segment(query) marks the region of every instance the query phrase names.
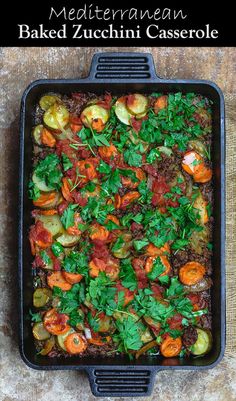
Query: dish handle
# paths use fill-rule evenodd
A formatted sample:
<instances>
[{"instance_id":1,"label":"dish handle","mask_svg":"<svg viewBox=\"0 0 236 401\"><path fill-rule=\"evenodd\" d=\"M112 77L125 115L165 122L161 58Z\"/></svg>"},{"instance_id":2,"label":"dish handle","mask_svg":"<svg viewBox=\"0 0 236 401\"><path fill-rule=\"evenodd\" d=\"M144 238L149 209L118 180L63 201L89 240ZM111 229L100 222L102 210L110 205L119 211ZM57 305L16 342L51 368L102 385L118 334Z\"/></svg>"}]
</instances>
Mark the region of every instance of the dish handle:
<instances>
[{"instance_id":1,"label":"dish handle","mask_svg":"<svg viewBox=\"0 0 236 401\"><path fill-rule=\"evenodd\" d=\"M156 371L151 368L145 368L138 366L133 367L129 366L121 368L121 367L112 366L111 368L106 368L102 369L98 368L88 368L87 371L90 385L93 395L107 397L105 396L114 397L130 397L147 396L151 394L153 387Z\"/></svg>"},{"instance_id":2,"label":"dish handle","mask_svg":"<svg viewBox=\"0 0 236 401\"><path fill-rule=\"evenodd\" d=\"M98 53L94 54L92 61L89 75L88 79L97 82L107 82L109 79L109 82L121 82L124 78L124 80L145 81L159 81L162 79L157 76L152 55L149 53L121 52L116 53L114 52L108 52L104 53Z\"/></svg>"}]
</instances>

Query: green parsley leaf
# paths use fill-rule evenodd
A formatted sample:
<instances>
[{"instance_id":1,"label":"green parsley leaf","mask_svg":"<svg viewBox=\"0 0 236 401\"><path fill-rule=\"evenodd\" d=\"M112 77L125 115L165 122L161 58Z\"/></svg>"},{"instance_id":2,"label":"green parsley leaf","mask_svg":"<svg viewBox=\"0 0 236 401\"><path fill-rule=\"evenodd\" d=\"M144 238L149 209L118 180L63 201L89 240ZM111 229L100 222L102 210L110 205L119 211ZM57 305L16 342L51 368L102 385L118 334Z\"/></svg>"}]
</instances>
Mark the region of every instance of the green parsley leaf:
<instances>
[{"instance_id":1,"label":"green parsley leaf","mask_svg":"<svg viewBox=\"0 0 236 401\"><path fill-rule=\"evenodd\" d=\"M30 310L29 309L30 318L31 316L31 321L36 323L41 322L42 322L42 317L40 313L35 313Z\"/></svg>"},{"instance_id":2,"label":"green parsley leaf","mask_svg":"<svg viewBox=\"0 0 236 401\"><path fill-rule=\"evenodd\" d=\"M42 259L45 265L49 265L51 263L51 259L45 250L41 251L40 252L40 256Z\"/></svg>"},{"instance_id":3,"label":"green parsley leaf","mask_svg":"<svg viewBox=\"0 0 236 401\"><path fill-rule=\"evenodd\" d=\"M96 317L93 317L91 312L89 311L87 314L88 322L94 332L98 332L99 328L99 318L95 316Z\"/></svg>"},{"instance_id":4,"label":"green parsley leaf","mask_svg":"<svg viewBox=\"0 0 236 401\"><path fill-rule=\"evenodd\" d=\"M61 221L65 229L69 229L68 228L73 226L74 224L74 220L75 210L78 206L79 205L70 204L64 211L61 217Z\"/></svg>"},{"instance_id":5,"label":"green parsley leaf","mask_svg":"<svg viewBox=\"0 0 236 401\"><path fill-rule=\"evenodd\" d=\"M181 295L184 293L184 288L182 284L179 281L177 277L173 277L172 276L171 281L169 288L166 291L166 296L168 297L172 297L176 296Z\"/></svg>"},{"instance_id":6,"label":"green parsley leaf","mask_svg":"<svg viewBox=\"0 0 236 401\"><path fill-rule=\"evenodd\" d=\"M62 263L62 265L65 271L70 273L74 273L81 274L85 276L88 276L88 257L86 253L81 251L80 252L76 251L71 251L70 254L65 257Z\"/></svg>"},{"instance_id":7,"label":"green parsley leaf","mask_svg":"<svg viewBox=\"0 0 236 401\"><path fill-rule=\"evenodd\" d=\"M59 257L64 251L64 249L62 245L58 242L54 242L51 247L53 254L57 257Z\"/></svg>"},{"instance_id":8,"label":"green parsley leaf","mask_svg":"<svg viewBox=\"0 0 236 401\"><path fill-rule=\"evenodd\" d=\"M121 261L121 264L119 276L121 280L121 283L124 287L129 289L131 291L135 291L133 290L137 289L137 280L136 275L132 266L130 259L125 259Z\"/></svg>"},{"instance_id":9,"label":"green parsley leaf","mask_svg":"<svg viewBox=\"0 0 236 401\"><path fill-rule=\"evenodd\" d=\"M135 152L132 148L131 148L124 150L124 159L127 164L131 166L138 167L142 166L142 155L139 155L141 154Z\"/></svg>"},{"instance_id":10,"label":"green parsley leaf","mask_svg":"<svg viewBox=\"0 0 236 401\"><path fill-rule=\"evenodd\" d=\"M161 159L161 155L159 150L154 148L155 149L151 149L151 150L147 156L146 159L147 163L148 163L152 164L155 160L160 159Z\"/></svg>"},{"instance_id":11,"label":"green parsley leaf","mask_svg":"<svg viewBox=\"0 0 236 401\"><path fill-rule=\"evenodd\" d=\"M158 257L154 260L152 270L147 275L149 279L153 281L154 280L162 273L165 271L165 267L162 262L160 257Z\"/></svg>"},{"instance_id":12,"label":"green parsley leaf","mask_svg":"<svg viewBox=\"0 0 236 401\"><path fill-rule=\"evenodd\" d=\"M134 240L133 242L134 248L138 251L142 250L141 249L149 244L149 240L144 238L141 240Z\"/></svg>"},{"instance_id":13,"label":"green parsley leaf","mask_svg":"<svg viewBox=\"0 0 236 401\"><path fill-rule=\"evenodd\" d=\"M66 171L73 167L73 165L70 160L68 156L64 153L62 153L62 160L63 170Z\"/></svg>"},{"instance_id":14,"label":"green parsley leaf","mask_svg":"<svg viewBox=\"0 0 236 401\"><path fill-rule=\"evenodd\" d=\"M101 186L102 190L104 191L106 196L108 195L117 193L119 188L122 186L120 177L119 172L120 171L116 170L111 172L108 177L103 183Z\"/></svg>"},{"instance_id":15,"label":"green parsley leaf","mask_svg":"<svg viewBox=\"0 0 236 401\"><path fill-rule=\"evenodd\" d=\"M28 185L28 193L29 199L36 200L40 197L40 191L34 183L33 181L30 181Z\"/></svg>"},{"instance_id":16,"label":"green parsley leaf","mask_svg":"<svg viewBox=\"0 0 236 401\"><path fill-rule=\"evenodd\" d=\"M168 275L163 275L165 276L160 276L158 279L161 284L161 285L165 285L169 284L169 281L170 279Z\"/></svg>"},{"instance_id":17,"label":"green parsley leaf","mask_svg":"<svg viewBox=\"0 0 236 401\"><path fill-rule=\"evenodd\" d=\"M116 251L120 250L125 243L125 242L122 236L119 236L118 238L112 247L112 252L116 252Z\"/></svg>"},{"instance_id":18,"label":"green parsley leaf","mask_svg":"<svg viewBox=\"0 0 236 401\"><path fill-rule=\"evenodd\" d=\"M60 169L59 168L60 160L57 155L54 153L47 156L37 164L34 171L37 177L41 179L41 180L45 182L45 184L53 189L60 189L61 185L61 179L63 175Z\"/></svg>"},{"instance_id":19,"label":"green parsley leaf","mask_svg":"<svg viewBox=\"0 0 236 401\"><path fill-rule=\"evenodd\" d=\"M143 180L143 182L142 180L138 186L138 190L141 195L140 199L139 197L139 202L144 203L150 204L153 194L150 190L147 185L147 182Z\"/></svg>"},{"instance_id":20,"label":"green parsley leaf","mask_svg":"<svg viewBox=\"0 0 236 401\"><path fill-rule=\"evenodd\" d=\"M182 238L178 239L173 243L172 242L171 248L174 250L184 250L189 243L189 240L185 239L180 239Z\"/></svg>"},{"instance_id":21,"label":"green parsley leaf","mask_svg":"<svg viewBox=\"0 0 236 401\"><path fill-rule=\"evenodd\" d=\"M122 320L117 320L116 323L116 327L119 333L114 335L114 341L118 343L120 345L121 349L125 350L127 352L130 350L139 350L141 347L143 343L142 343L140 334L138 329L138 325L136 324L135 319L130 316L127 317Z\"/></svg>"},{"instance_id":22,"label":"green parsley leaf","mask_svg":"<svg viewBox=\"0 0 236 401\"><path fill-rule=\"evenodd\" d=\"M107 174L111 173L112 170L110 166L102 160L101 159L99 165L97 169L100 173Z\"/></svg>"}]
</instances>

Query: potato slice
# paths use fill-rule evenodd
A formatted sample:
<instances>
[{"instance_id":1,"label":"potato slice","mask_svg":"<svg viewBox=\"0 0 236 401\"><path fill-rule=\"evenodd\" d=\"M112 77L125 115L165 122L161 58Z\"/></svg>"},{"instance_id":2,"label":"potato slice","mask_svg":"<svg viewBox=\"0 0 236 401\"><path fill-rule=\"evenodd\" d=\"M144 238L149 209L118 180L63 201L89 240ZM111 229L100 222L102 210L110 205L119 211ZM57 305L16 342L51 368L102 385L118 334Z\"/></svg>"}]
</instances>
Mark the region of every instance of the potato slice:
<instances>
[{"instance_id":1,"label":"potato slice","mask_svg":"<svg viewBox=\"0 0 236 401\"><path fill-rule=\"evenodd\" d=\"M42 124L38 124L40 125L35 126L32 132L32 135L35 143L40 146L42 145L41 139L41 135L43 128L44 128Z\"/></svg>"},{"instance_id":2,"label":"potato slice","mask_svg":"<svg viewBox=\"0 0 236 401\"><path fill-rule=\"evenodd\" d=\"M38 308L45 306L51 298L52 296L52 291L47 288L39 288L35 290L33 296L33 305Z\"/></svg>"},{"instance_id":3,"label":"potato slice","mask_svg":"<svg viewBox=\"0 0 236 401\"><path fill-rule=\"evenodd\" d=\"M35 174L37 173L33 173L32 180L38 189L43 192L49 192L53 190L55 189L51 187L46 184L45 181L40 178Z\"/></svg>"},{"instance_id":4,"label":"potato slice","mask_svg":"<svg viewBox=\"0 0 236 401\"><path fill-rule=\"evenodd\" d=\"M40 104L41 109L45 111L49 109L49 107L50 107L57 102L60 102L60 98L58 96L54 95L45 95L41 97L39 101L39 106Z\"/></svg>"},{"instance_id":5,"label":"potato slice","mask_svg":"<svg viewBox=\"0 0 236 401\"><path fill-rule=\"evenodd\" d=\"M146 328L141 334L141 341L144 343L146 343L153 340L153 336L152 336L150 331L149 328Z\"/></svg>"},{"instance_id":6,"label":"potato slice","mask_svg":"<svg viewBox=\"0 0 236 401\"><path fill-rule=\"evenodd\" d=\"M43 224L43 226L53 235L51 236L55 236L63 232L63 228L59 215L41 215L37 216L38 221L39 219Z\"/></svg>"},{"instance_id":7,"label":"potato slice","mask_svg":"<svg viewBox=\"0 0 236 401\"><path fill-rule=\"evenodd\" d=\"M45 328L43 324L43 322L38 322L33 325L33 329L32 330L34 338L41 341L46 340L50 338L50 334Z\"/></svg>"},{"instance_id":8,"label":"potato slice","mask_svg":"<svg viewBox=\"0 0 236 401\"><path fill-rule=\"evenodd\" d=\"M62 246L67 247L71 247L75 245L79 242L80 238L80 236L70 235L66 233L63 233L62 235L57 238L57 242L59 242Z\"/></svg>"},{"instance_id":9,"label":"potato slice","mask_svg":"<svg viewBox=\"0 0 236 401\"><path fill-rule=\"evenodd\" d=\"M107 122L109 118L109 111L101 106L99 105L94 104L94 105L87 106L82 112L81 115L81 119L83 123L86 127L90 127L93 126L94 121L101 119L103 125L105 125Z\"/></svg>"},{"instance_id":10,"label":"potato slice","mask_svg":"<svg viewBox=\"0 0 236 401\"><path fill-rule=\"evenodd\" d=\"M65 106L61 104L57 103L55 103L47 109L44 114L43 119L45 125L51 129L57 130L61 130L62 131L69 121L69 113Z\"/></svg>"},{"instance_id":11,"label":"potato slice","mask_svg":"<svg viewBox=\"0 0 236 401\"><path fill-rule=\"evenodd\" d=\"M57 342L61 349L65 351L66 351L66 349L64 343L64 342L68 335L73 334L71 333L75 333L75 330L72 328L64 334L58 335L57 336Z\"/></svg>"},{"instance_id":12,"label":"potato slice","mask_svg":"<svg viewBox=\"0 0 236 401\"><path fill-rule=\"evenodd\" d=\"M115 113L117 117L122 123L126 125L130 125L131 124L131 120L132 114L127 110L126 103L126 97L121 97L116 101L115 106Z\"/></svg>"},{"instance_id":13,"label":"potato slice","mask_svg":"<svg viewBox=\"0 0 236 401\"><path fill-rule=\"evenodd\" d=\"M198 334L197 341L191 347L191 353L195 355L201 355L205 354L210 351L210 350L212 346L212 336L210 331L209 330L205 330L198 328L196 329Z\"/></svg>"},{"instance_id":14,"label":"potato slice","mask_svg":"<svg viewBox=\"0 0 236 401\"><path fill-rule=\"evenodd\" d=\"M131 115L139 116L139 118L141 118L145 116L148 109L148 98L141 94L136 93L127 96L126 106L129 113L133 114Z\"/></svg>"}]
</instances>

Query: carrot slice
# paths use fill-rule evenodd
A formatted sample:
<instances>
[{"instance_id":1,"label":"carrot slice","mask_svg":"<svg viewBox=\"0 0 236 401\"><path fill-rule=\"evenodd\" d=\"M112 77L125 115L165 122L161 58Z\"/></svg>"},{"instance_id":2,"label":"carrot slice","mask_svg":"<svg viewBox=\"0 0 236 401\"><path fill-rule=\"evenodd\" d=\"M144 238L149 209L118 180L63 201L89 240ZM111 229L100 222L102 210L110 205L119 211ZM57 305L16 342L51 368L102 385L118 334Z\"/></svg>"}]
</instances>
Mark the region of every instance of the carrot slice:
<instances>
[{"instance_id":1,"label":"carrot slice","mask_svg":"<svg viewBox=\"0 0 236 401\"><path fill-rule=\"evenodd\" d=\"M101 158L108 159L109 159L118 155L118 151L116 147L112 144L109 146L102 146L98 148L98 152Z\"/></svg>"},{"instance_id":2,"label":"carrot slice","mask_svg":"<svg viewBox=\"0 0 236 401\"><path fill-rule=\"evenodd\" d=\"M97 223L94 223L91 228L90 239L95 240L105 241L107 240L109 235L109 231L104 227L101 225Z\"/></svg>"},{"instance_id":3,"label":"carrot slice","mask_svg":"<svg viewBox=\"0 0 236 401\"><path fill-rule=\"evenodd\" d=\"M165 256L160 256L160 259L165 268L164 272L161 273L159 277L162 276L168 275L171 271L171 266L169 262L167 257ZM151 256L147 258L145 265L145 269L147 273L151 272L152 270L153 265L154 261L158 258L155 256Z\"/></svg>"},{"instance_id":4,"label":"carrot slice","mask_svg":"<svg viewBox=\"0 0 236 401\"><path fill-rule=\"evenodd\" d=\"M73 354L79 354L85 351L87 347L87 344L84 338L78 333L72 333L67 336L64 342L65 347L68 353Z\"/></svg>"},{"instance_id":5,"label":"carrot slice","mask_svg":"<svg viewBox=\"0 0 236 401\"><path fill-rule=\"evenodd\" d=\"M51 308L53 309L48 310L44 316L43 321L44 326L47 331L54 335L58 335L67 333L70 329L70 327L67 323L68 319L69 321L69 316L65 314L58 313L55 308Z\"/></svg>"},{"instance_id":6,"label":"carrot slice","mask_svg":"<svg viewBox=\"0 0 236 401\"><path fill-rule=\"evenodd\" d=\"M71 289L72 285L67 281L65 279L61 271L56 271L51 274L47 276L47 281L48 285L50 288L57 287L61 288L63 291L67 291Z\"/></svg>"},{"instance_id":7,"label":"carrot slice","mask_svg":"<svg viewBox=\"0 0 236 401\"><path fill-rule=\"evenodd\" d=\"M41 135L41 141L44 145L52 148L55 147L56 143L56 140L52 134L48 129L44 128L43 129Z\"/></svg>"},{"instance_id":8,"label":"carrot slice","mask_svg":"<svg viewBox=\"0 0 236 401\"><path fill-rule=\"evenodd\" d=\"M70 127L72 132L75 134L81 130L82 126L83 125L79 124L70 123Z\"/></svg>"},{"instance_id":9,"label":"carrot slice","mask_svg":"<svg viewBox=\"0 0 236 401\"><path fill-rule=\"evenodd\" d=\"M74 225L68 228L67 231L68 234L71 235L79 236L81 234L81 230L79 230L78 225L78 224L82 224L83 222L82 218L80 217L80 213L75 212L77 213L74 214Z\"/></svg>"},{"instance_id":10,"label":"carrot slice","mask_svg":"<svg viewBox=\"0 0 236 401\"><path fill-rule=\"evenodd\" d=\"M140 197L140 193L137 191L130 191L122 197L121 198L121 203L120 207L121 209L125 209L129 204L133 202Z\"/></svg>"},{"instance_id":11,"label":"carrot slice","mask_svg":"<svg viewBox=\"0 0 236 401\"><path fill-rule=\"evenodd\" d=\"M120 225L120 221L119 220L116 216L108 214L106 218L105 224L106 223L109 221L109 220L113 222L117 225L119 226Z\"/></svg>"},{"instance_id":12,"label":"carrot slice","mask_svg":"<svg viewBox=\"0 0 236 401\"><path fill-rule=\"evenodd\" d=\"M161 354L165 357L174 357L178 355L179 355L180 352L182 347L182 341L180 337L179 337L175 339L170 336L167 336L163 341L160 346L160 350Z\"/></svg>"},{"instance_id":13,"label":"carrot slice","mask_svg":"<svg viewBox=\"0 0 236 401\"><path fill-rule=\"evenodd\" d=\"M190 152L185 153L184 157L182 161L182 167L188 174L193 175L194 175L196 171L199 171L203 169L204 165L203 159L202 158L197 152L193 151L188 151Z\"/></svg>"},{"instance_id":14,"label":"carrot slice","mask_svg":"<svg viewBox=\"0 0 236 401\"><path fill-rule=\"evenodd\" d=\"M44 215L51 216L59 213L58 212L56 209L42 210L38 210L34 209L36 210L32 211L36 213L36 215Z\"/></svg>"},{"instance_id":15,"label":"carrot slice","mask_svg":"<svg viewBox=\"0 0 236 401\"><path fill-rule=\"evenodd\" d=\"M63 177L62 180L62 185L61 189L63 197L68 201L71 201L72 199L72 198L70 190L71 188L69 182L67 178Z\"/></svg>"},{"instance_id":16,"label":"carrot slice","mask_svg":"<svg viewBox=\"0 0 236 401\"><path fill-rule=\"evenodd\" d=\"M110 342L111 341L111 337L110 336L102 337L98 335L97 334L96 338L87 339L89 340L87 341L91 344L98 346L103 346Z\"/></svg>"},{"instance_id":17,"label":"carrot slice","mask_svg":"<svg viewBox=\"0 0 236 401\"><path fill-rule=\"evenodd\" d=\"M68 283L73 284L78 283L82 280L83 276L81 274L77 273L71 273L64 271L62 271L62 274L64 278Z\"/></svg>"},{"instance_id":18,"label":"carrot slice","mask_svg":"<svg viewBox=\"0 0 236 401\"><path fill-rule=\"evenodd\" d=\"M131 178L122 176L121 178L121 179L123 186L133 189L137 188L140 183L140 181L145 180L146 176L144 172L141 168L136 168L132 167L134 168L129 168L129 170L132 170L135 174L135 175L138 180L137 182L133 182ZM121 174L122 175L122 171Z\"/></svg>"},{"instance_id":19,"label":"carrot slice","mask_svg":"<svg viewBox=\"0 0 236 401\"><path fill-rule=\"evenodd\" d=\"M204 266L198 262L192 261L193 262L189 262L182 266L179 270L179 277L181 282L185 285L193 285L197 283L202 279L206 272L206 270Z\"/></svg>"},{"instance_id":20,"label":"carrot slice","mask_svg":"<svg viewBox=\"0 0 236 401\"><path fill-rule=\"evenodd\" d=\"M168 243L165 243L163 247L159 248L155 246L151 243L147 246L146 250L146 254L149 256L161 256L170 254L170 248Z\"/></svg>"},{"instance_id":21,"label":"carrot slice","mask_svg":"<svg viewBox=\"0 0 236 401\"><path fill-rule=\"evenodd\" d=\"M92 259L89 263L89 273L91 277L97 277L99 275L100 271L105 271L106 269L106 264L103 260L96 258L95 257L93 261Z\"/></svg>"},{"instance_id":22,"label":"carrot slice","mask_svg":"<svg viewBox=\"0 0 236 401\"><path fill-rule=\"evenodd\" d=\"M46 193L41 193L38 199L37 200L33 200L33 204L37 207L46 207L55 206L54 202L56 202L57 192L53 191L52 192Z\"/></svg>"},{"instance_id":23,"label":"carrot slice","mask_svg":"<svg viewBox=\"0 0 236 401\"><path fill-rule=\"evenodd\" d=\"M168 104L168 97L167 95L163 95L163 96L158 97L154 104L154 110L155 114L158 114L159 111L166 108Z\"/></svg>"},{"instance_id":24,"label":"carrot slice","mask_svg":"<svg viewBox=\"0 0 236 401\"><path fill-rule=\"evenodd\" d=\"M211 180L212 176L212 170L209 168L205 166L201 167L203 168L197 168L193 176L195 182L200 183L205 183Z\"/></svg>"},{"instance_id":25,"label":"carrot slice","mask_svg":"<svg viewBox=\"0 0 236 401\"><path fill-rule=\"evenodd\" d=\"M115 194L114 200L115 198L114 207L117 209L119 209L121 205L121 198L119 194Z\"/></svg>"},{"instance_id":26,"label":"carrot slice","mask_svg":"<svg viewBox=\"0 0 236 401\"><path fill-rule=\"evenodd\" d=\"M102 120L101 118L98 118L91 121L93 122L91 124L93 129L97 131L97 132L101 132L104 129L105 125Z\"/></svg>"}]
</instances>

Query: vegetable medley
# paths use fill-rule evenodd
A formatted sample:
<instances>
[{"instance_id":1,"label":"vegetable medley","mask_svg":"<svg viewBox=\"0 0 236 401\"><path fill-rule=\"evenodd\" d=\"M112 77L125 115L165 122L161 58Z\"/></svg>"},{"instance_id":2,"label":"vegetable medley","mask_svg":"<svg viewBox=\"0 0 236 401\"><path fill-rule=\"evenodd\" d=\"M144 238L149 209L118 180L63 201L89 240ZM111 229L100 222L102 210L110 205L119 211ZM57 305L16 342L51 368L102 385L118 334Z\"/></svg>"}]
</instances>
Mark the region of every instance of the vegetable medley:
<instances>
[{"instance_id":1,"label":"vegetable medley","mask_svg":"<svg viewBox=\"0 0 236 401\"><path fill-rule=\"evenodd\" d=\"M145 95L137 93L114 97L107 93L98 96L93 94L74 93L69 96L48 93L40 98L35 114L35 126L32 132L34 147L33 170L29 185L29 196L34 206L32 213L34 224L30 227L29 238L33 259L34 286L33 307L30 311L33 335L39 354L48 356L89 355L111 356L121 353L137 359L141 354L160 355L167 357L202 355L209 352L212 344L210 302L211 272L212 188L211 147L211 102L205 97L191 93L178 93Z\"/></svg>"}]
</instances>

